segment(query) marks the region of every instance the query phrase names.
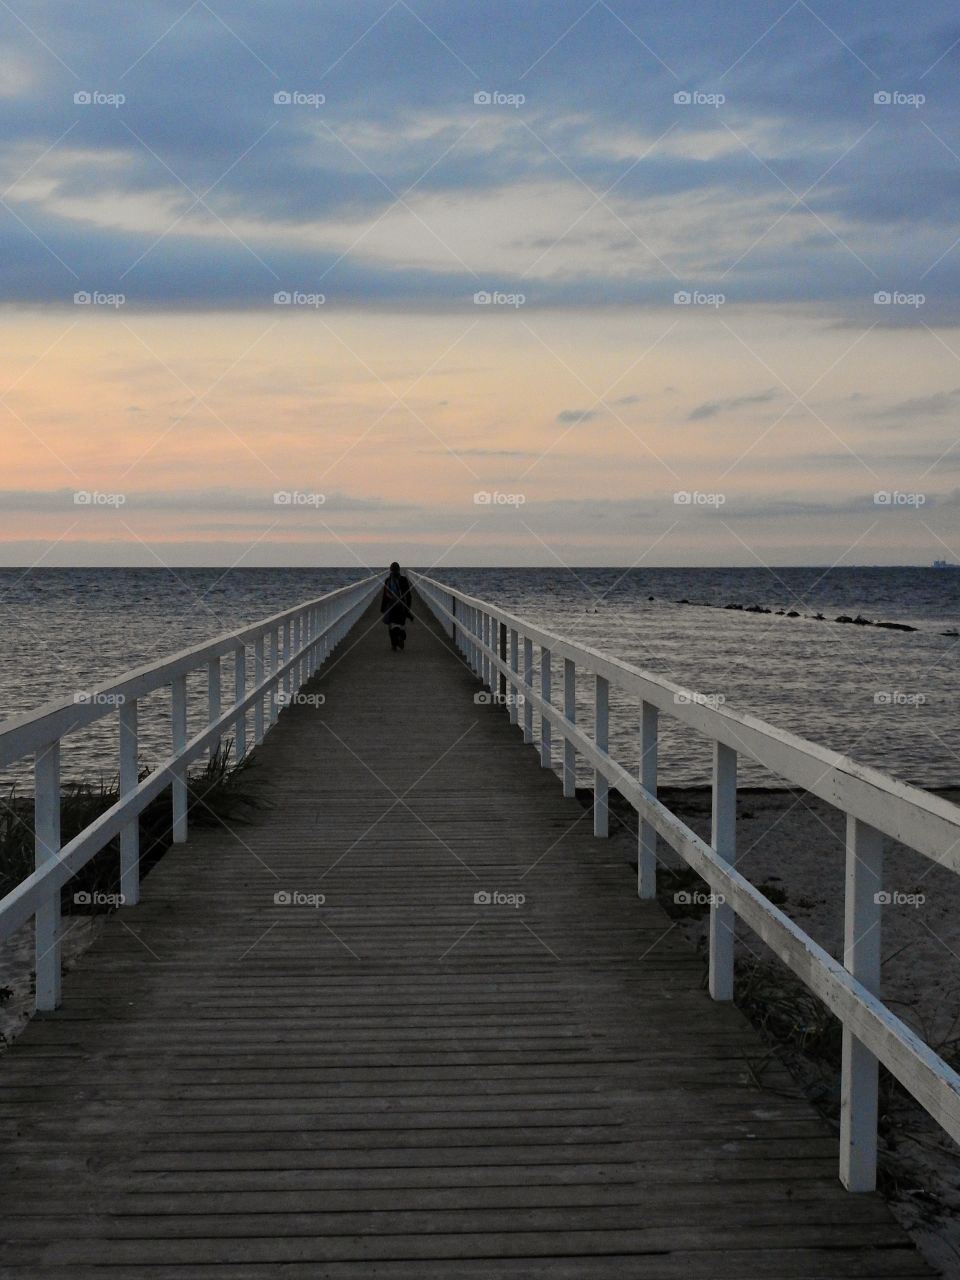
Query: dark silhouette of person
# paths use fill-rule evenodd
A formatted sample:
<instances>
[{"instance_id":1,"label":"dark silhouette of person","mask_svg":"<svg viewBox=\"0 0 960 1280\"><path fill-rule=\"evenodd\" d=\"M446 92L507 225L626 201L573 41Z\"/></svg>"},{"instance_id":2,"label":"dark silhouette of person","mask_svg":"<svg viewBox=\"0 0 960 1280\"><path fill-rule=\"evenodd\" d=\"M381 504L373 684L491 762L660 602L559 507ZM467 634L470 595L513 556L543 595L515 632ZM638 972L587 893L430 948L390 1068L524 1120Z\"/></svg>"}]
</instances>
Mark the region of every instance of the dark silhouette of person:
<instances>
[{"instance_id":1,"label":"dark silhouette of person","mask_svg":"<svg viewBox=\"0 0 960 1280\"><path fill-rule=\"evenodd\" d=\"M411 589L409 581L401 572L398 562L393 562L390 566L389 576L385 581L380 605L382 621L388 626L392 651L404 650L406 635L406 620L414 618L411 609Z\"/></svg>"}]
</instances>

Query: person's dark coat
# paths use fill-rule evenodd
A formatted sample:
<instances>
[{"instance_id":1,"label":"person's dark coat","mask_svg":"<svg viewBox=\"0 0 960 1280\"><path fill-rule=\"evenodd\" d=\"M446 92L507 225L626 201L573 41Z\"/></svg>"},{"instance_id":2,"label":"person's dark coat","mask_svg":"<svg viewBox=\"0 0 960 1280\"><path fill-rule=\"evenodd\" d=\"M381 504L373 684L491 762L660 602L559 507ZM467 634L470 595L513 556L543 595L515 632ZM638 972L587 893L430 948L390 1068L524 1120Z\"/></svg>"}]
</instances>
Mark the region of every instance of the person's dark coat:
<instances>
[{"instance_id":1,"label":"person's dark coat","mask_svg":"<svg viewBox=\"0 0 960 1280\"><path fill-rule=\"evenodd\" d=\"M391 575L385 582L382 595L380 608L383 622L390 626L405 626L407 619L413 617L411 609L411 587L408 579L402 574L397 577Z\"/></svg>"}]
</instances>

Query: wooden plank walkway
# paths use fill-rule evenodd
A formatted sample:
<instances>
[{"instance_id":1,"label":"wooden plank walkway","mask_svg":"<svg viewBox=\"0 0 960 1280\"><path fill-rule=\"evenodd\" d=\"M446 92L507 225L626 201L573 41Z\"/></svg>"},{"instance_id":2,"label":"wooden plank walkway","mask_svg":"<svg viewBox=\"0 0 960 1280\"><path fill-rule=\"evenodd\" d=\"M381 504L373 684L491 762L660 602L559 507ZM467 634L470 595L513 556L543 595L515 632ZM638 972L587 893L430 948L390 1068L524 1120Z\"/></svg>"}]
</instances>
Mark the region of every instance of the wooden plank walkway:
<instances>
[{"instance_id":1,"label":"wooden plank walkway","mask_svg":"<svg viewBox=\"0 0 960 1280\"><path fill-rule=\"evenodd\" d=\"M63 1009L35 1020L0 1062L4 1143L2 1277L348 1278L358 1280L687 1278L914 1277L931 1274L877 1197L847 1195L836 1180L837 1144L780 1070L764 1075L772 1088L755 1088L748 1067L766 1050L735 1008L713 1004L703 988L703 967L658 906L636 900L629 838L593 839L589 813L570 800L499 710L472 702L478 686L432 620L418 619L404 654L394 655L373 613L347 639L313 688L326 694L324 707L293 706L256 754L256 788L270 804L253 826L202 831L169 853L144 882L143 903L115 916L66 982ZM522 905L475 903L478 892L526 895ZM325 904L275 902L277 894L325 895Z\"/></svg>"}]
</instances>

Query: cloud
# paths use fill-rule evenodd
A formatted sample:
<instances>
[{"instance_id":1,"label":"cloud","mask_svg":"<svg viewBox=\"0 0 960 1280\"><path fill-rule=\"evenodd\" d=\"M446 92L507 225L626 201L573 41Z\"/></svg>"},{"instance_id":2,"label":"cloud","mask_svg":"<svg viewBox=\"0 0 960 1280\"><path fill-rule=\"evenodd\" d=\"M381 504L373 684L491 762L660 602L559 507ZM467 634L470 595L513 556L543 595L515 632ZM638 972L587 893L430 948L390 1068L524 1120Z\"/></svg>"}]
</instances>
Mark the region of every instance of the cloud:
<instances>
[{"instance_id":1,"label":"cloud","mask_svg":"<svg viewBox=\"0 0 960 1280\"><path fill-rule=\"evenodd\" d=\"M697 421L711 418L725 412L730 412L750 405L768 403L781 397L782 393L773 387L763 392L722 400L717 400L705 402L693 409L688 416L688 421Z\"/></svg>"},{"instance_id":2,"label":"cloud","mask_svg":"<svg viewBox=\"0 0 960 1280\"><path fill-rule=\"evenodd\" d=\"M562 425L578 424L593 421L603 416L603 411L599 409L588 410L574 409L567 409L559 412L556 416L556 421Z\"/></svg>"}]
</instances>

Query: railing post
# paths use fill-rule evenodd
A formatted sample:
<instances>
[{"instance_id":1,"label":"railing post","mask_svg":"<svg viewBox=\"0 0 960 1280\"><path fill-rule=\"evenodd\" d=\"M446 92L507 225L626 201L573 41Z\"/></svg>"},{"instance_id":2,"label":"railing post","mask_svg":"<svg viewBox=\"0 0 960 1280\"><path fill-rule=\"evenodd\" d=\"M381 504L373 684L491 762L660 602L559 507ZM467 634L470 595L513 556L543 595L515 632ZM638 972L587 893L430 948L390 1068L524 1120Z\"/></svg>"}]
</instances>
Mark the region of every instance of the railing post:
<instances>
[{"instance_id":1,"label":"railing post","mask_svg":"<svg viewBox=\"0 0 960 1280\"><path fill-rule=\"evenodd\" d=\"M540 690L542 699L546 702L550 702L552 694L552 653L546 646L541 646L540 651L541 686ZM543 768L552 768L552 725L547 716L541 711L540 726L541 730L540 763Z\"/></svg>"},{"instance_id":2,"label":"railing post","mask_svg":"<svg viewBox=\"0 0 960 1280\"><path fill-rule=\"evenodd\" d=\"M499 633L497 646L501 662L506 664L508 651L507 628L506 624L501 622L498 626ZM507 693L507 677L505 671L498 669L498 684L499 698L502 705L506 701Z\"/></svg>"},{"instance_id":3,"label":"railing post","mask_svg":"<svg viewBox=\"0 0 960 1280\"><path fill-rule=\"evenodd\" d=\"M658 782L658 707L644 700L641 705L640 732L640 757L639 780L644 789L656 797ZM638 839L638 894L641 899L653 899L656 895L656 860L657 838L656 829L647 821L641 817L639 822Z\"/></svg>"},{"instance_id":4,"label":"railing post","mask_svg":"<svg viewBox=\"0 0 960 1280\"><path fill-rule=\"evenodd\" d=\"M186 781L187 767L185 761L180 760L173 766L172 795L172 839L174 843L184 843L187 838L187 786ZM174 757L180 754L185 747L187 739L187 690L186 673L172 679L172 742Z\"/></svg>"},{"instance_id":5,"label":"railing post","mask_svg":"<svg viewBox=\"0 0 960 1280\"><path fill-rule=\"evenodd\" d=\"M457 598L451 594L450 597L450 609L451 619L448 624L450 638L457 642L457 627L456 623L457 611Z\"/></svg>"},{"instance_id":6,"label":"railing post","mask_svg":"<svg viewBox=\"0 0 960 1280\"><path fill-rule=\"evenodd\" d=\"M714 741L712 803L712 845L719 858L729 863L734 863L736 847L737 763L737 753L725 744ZM728 1001L733 999L734 972L735 915L732 906L712 900L710 908L709 947L709 988L712 998L719 1001Z\"/></svg>"},{"instance_id":7,"label":"railing post","mask_svg":"<svg viewBox=\"0 0 960 1280\"><path fill-rule=\"evenodd\" d=\"M262 632L256 636L254 651L254 684L257 689L263 683L265 666L264 657L264 637ZM262 741L264 734L264 697L262 690L257 696L254 706L254 742L259 745Z\"/></svg>"},{"instance_id":8,"label":"railing post","mask_svg":"<svg viewBox=\"0 0 960 1280\"><path fill-rule=\"evenodd\" d=\"M283 624L283 660L285 665L289 663L292 651L291 643L292 639L292 628L291 621L288 617ZM285 701L289 703L291 691L292 672L290 667L286 666L283 681L283 689L286 696Z\"/></svg>"},{"instance_id":9,"label":"railing post","mask_svg":"<svg viewBox=\"0 0 960 1280\"><path fill-rule=\"evenodd\" d=\"M218 656L209 661L207 686L208 690L208 724L213 724L221 716L221 666L220 657ZM218 737L211 745L209 749L210 758L213 759L217 754L220 748L220 741Z\"/></svg>"},{"instance_id":10,"label":"railing post","mask_svg":"<svg viewBox=\"0 0 960 1280\"><path fill-rule=\"evenodd\" d=\"M276 722L278 715L278 703L277 696L279 685L276 677L276 673L279 666L279 627L273 626L269 634L269 670L274 679L270 687L268 702L268 726Z\"/></svg>"},{"instance_id":11,"label":"railing post","mask_svg":"<svg viewBox=\"0 0 960 1280\"><path fill-rule=\"evenodd\" d=\"M510 683L510 692L511 696L508 708L510 724L516 724L518 720L518 709L517 700L519 689L516 677L519 672L519 638L517 629L510 628L510 669L513 678Z\"/></svg>"},{"instance_id":12,"label":"railing post","mask_svg":"<svg viewBox=\"0 0 960 1280\"><path fill-rule=\"evenodd\" d=\"M120 799L126 798L138 785L139 748L138 743L138 702L136 697L125 701L119 708L119 785ZM125 906L136 905L139 901L139 815L135 814L123 827L120 834L120 891Z\"/></svg>"},{"instance_id":13,"label":"railing post","mask_svg":"<svg viewBox=\"0 0 960 1280\"><path fill-rule=\"evenodd\" d=\"M38 870L59 858L61 845L60 832L60 742L56 741L37 752L34 771L35 805L34 823L35 841L35 866ZM48 890L44 900L35 913L35 1004L38 1011L48 1011L57 1008L61 999L61 936L60 887Z\"/></svg>"},{"instance_id":14,"label":"railing post","mask_svg":"<svg viewBox=\"0 0 960 1280\"><path fill-rule=\"evenodd\" d=\"M525 636L523 643L523 675L526 687L532 686L533 674L533 643L531 638ZM523 742L528 744L533 742L533 703L525 691L524 696Z\"/></svg>"},{"instance_id":15,"label":"railing post","mask_svg":"<svg viewBox=\"0 0 960 1280\"><path fill-rule=\"evenodd\" d=\"M491 644L491 616L484 610L482 624L482 639L485 646L489 648ZM483 682L489 688L492 683L492 671L491 662L488 654L484 652L483 659Z\"/></svg>"},{"instance_id":16,"label":"railing post","mask_svg":"<svg viewBox=\"0 0 960 1280\"><path fill-rule=\"evenodd\" d=\"M604 752L608 750L609 717L609 681L598 674L595 678L595 735L596 745ZM607 837L609 833L608 806L608 782L605 776L599 769L595 769L594 778L594 836L599 837Z\"/></svg>"},{"instance_id":17,"label":"railing post","mask_svg":"<svg viewBox=\"0 0 960 1280\"><path fill-rule=\"evenodd\" d=\"M246 696L246 650L244 645L239 645L234 649L235 671L235 702L240 703ZM235 724L235 759L238 764L246 755L246 728L247 718L245 709L238 712Z\"/></svg>"},{"instance_id":18,"label":"railing post","mask_svg":"<svg viewBox=\"0 0 960 1280\"><path fill-rule=\"evenodd\" d=\"M573 726L576 722L576 668L575 661L564 657L564 676L563 709L566 720ZM574 742L565 735L563 745L563 795L568 798L575 796L576 790L576 748Z\"/></svg>"},{"instance_id":19,"label":"railing post","mask_svg":"<svg viewBox=\"0 0 960 1280\"><path fill-rule=\"evenodd\" d=\"M844 943L844 966L873 995L880 996L881 950L881 916L883 865L883 836L874 828L848 814L847 820ZM842 1033L840 1177L847 1190L856 1192L873 1191L876 1185L878 1100L878 1064L876 1058L845 1024Z\"/></svg>"}]
</instances>

